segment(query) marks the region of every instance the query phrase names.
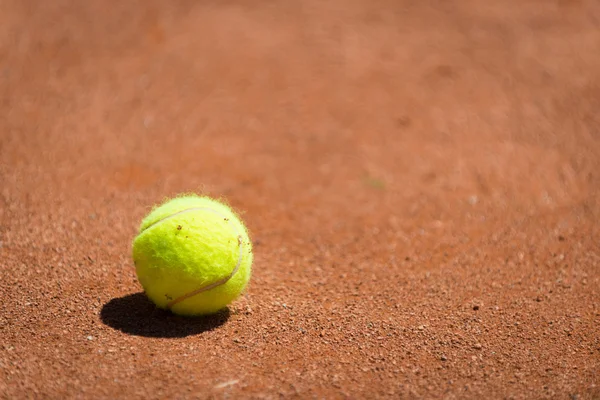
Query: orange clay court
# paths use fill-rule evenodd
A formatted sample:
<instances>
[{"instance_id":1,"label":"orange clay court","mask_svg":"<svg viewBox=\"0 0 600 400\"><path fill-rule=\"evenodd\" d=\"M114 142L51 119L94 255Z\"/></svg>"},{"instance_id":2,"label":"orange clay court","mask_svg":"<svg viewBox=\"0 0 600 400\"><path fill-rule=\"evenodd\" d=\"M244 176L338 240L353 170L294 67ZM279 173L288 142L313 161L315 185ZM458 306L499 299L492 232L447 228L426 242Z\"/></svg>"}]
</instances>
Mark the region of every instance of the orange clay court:
<instances>
[{"instance_id":1,"label":"orange clay court","mask_svg":"<svg viewBox=\"0 0 600 400\"><path fill-rule=\"evenodd\" d=\"M198 1L0 0L0 399L600 399L600 3L592 0L464 0ZM145 215L161 201L190 191L228 200L247 226L254 252L251 281L241 297L210 317L185 318L157 308L143 293L132 258L132 242Z\"/></svg>"}]
</instances>

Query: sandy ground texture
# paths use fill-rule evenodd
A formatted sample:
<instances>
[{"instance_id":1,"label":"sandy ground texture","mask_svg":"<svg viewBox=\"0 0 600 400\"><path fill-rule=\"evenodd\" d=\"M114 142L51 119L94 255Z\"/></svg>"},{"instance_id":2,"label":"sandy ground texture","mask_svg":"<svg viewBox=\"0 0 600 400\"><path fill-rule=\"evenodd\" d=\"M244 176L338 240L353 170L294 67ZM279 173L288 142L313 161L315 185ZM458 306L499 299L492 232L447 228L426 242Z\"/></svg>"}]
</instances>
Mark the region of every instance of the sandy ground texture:
<instances>
[{"instance_id":1,"label":"sandy ground texture","mask_svg":"<svg viewBox=\"0 0 600 400\"><path fill-rule=\"evenodd\" d=\"M422 1L401 0L207 1L2 0L0 10L0 399L68 399L301 398L600 399L600 105L600 3L592 0ZM254 275L246 294L223 312L209 318L185 319L156 309L146 298L136 278L130 245L142 218L157 202L187 191L226 198L248 224L255 247Z\"/></svg>"}]
</instances>

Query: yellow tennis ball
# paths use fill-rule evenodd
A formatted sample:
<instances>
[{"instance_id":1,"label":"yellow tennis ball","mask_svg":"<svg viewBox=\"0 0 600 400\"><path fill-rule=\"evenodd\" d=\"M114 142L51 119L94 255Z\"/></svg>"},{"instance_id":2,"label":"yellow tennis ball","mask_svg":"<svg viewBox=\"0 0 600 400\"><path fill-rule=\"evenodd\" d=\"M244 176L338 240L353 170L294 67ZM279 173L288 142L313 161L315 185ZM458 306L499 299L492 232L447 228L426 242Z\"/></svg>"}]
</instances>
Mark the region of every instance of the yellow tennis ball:
<instances>
[{"instance_id":1,"label":"yellow tennis ball","mask_svg":"<svg viewBox=\"0 0 600 400\"><path fill-rule=\"evenodd\" d=\"M246 287L250 278L253 258L252 246L247 229L239 218L227 205L211 198L189 195L172 199L155 208L143 219L138 233L133 242L133 258L138 279L147 295L159 308L171 310L175 314L187 316L212 314L222 309L238 297Z\"/></svg>"}]
</instances>

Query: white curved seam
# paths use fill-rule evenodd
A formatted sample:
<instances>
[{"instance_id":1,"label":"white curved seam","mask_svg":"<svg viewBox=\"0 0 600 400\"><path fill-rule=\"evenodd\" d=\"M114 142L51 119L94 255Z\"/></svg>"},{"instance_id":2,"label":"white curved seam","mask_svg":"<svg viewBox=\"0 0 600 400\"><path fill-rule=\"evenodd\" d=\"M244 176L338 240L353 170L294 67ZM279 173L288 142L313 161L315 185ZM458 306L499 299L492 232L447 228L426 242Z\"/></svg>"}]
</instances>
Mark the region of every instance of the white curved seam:
<instances>
[{"instance_id":1,"label":"white curved seam","mask_svg":"<svg viewBox=\"0 0 600 400\"><path fill-rule=\"evenodd\" d=\"M221 217L231 225L238 239L239 249L239 255L237 263L235 267L229 275L219 280L208 285L187 293L167 303L167 308L170 309L178 303L203 292L213 289L226 283L237 273L241 265L244 249L242 236L236 226L232 223L228 217L213 209L205 207L197 207L195 208L186 209L170 215L152 223L141 231L140 234L158 224L183 213L194 211L209 211Z\"/></svg>"}]
</instances>

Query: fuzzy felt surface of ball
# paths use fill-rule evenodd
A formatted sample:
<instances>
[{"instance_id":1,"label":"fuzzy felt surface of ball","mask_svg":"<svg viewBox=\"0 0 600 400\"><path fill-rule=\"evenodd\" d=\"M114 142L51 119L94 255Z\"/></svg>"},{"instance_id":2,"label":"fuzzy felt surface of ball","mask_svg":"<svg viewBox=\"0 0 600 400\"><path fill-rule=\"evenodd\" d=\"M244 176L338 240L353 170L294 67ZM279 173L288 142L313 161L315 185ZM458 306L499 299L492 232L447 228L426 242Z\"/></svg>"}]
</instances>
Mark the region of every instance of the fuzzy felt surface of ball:
<instances>
[{"instance_id":1,"label":"fuzzy felt surface of ball","mask_svg":"<svg viewBox=\"0 0 600 400\"><path fill-rule=\"evenodd\" d=\"M253 259L252 246L247 229L236 213L223 202L204 196L186 195L168 200L156 207L143 219L138 233L133 242L133 258L138 279L149 299L155 303L157 307L170 310L175 314L189 316L213 314L224 308L239 296L245 289L250 279Z\"/></svg>"}]
</instances>

